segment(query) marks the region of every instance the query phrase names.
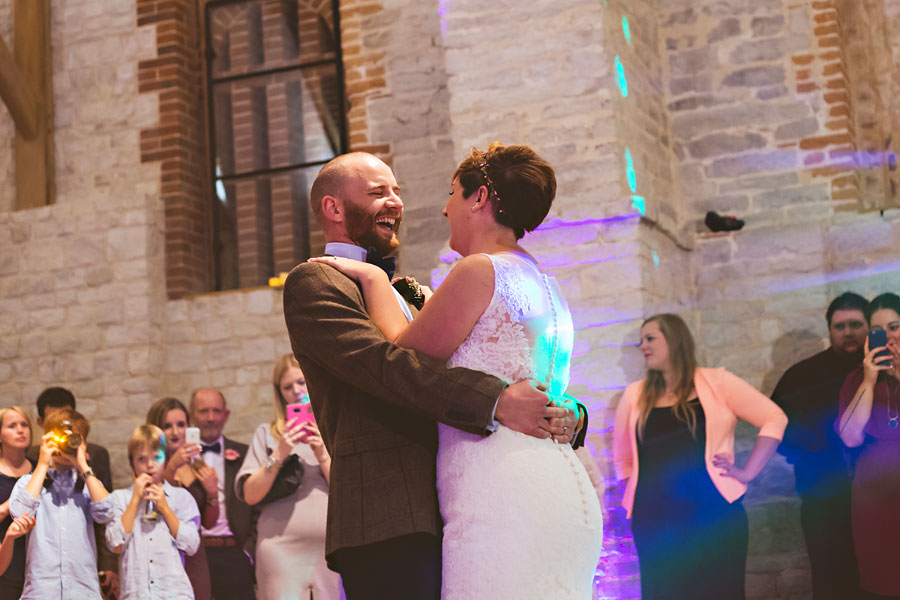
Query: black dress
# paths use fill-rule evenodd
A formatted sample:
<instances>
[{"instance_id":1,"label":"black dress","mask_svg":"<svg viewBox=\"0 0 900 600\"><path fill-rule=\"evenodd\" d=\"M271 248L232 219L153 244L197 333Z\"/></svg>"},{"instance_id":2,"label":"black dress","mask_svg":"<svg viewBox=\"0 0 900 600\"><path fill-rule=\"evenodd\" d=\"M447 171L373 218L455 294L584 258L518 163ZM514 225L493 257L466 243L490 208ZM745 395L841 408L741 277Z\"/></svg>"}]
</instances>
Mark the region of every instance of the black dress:
<instances>
[{"instance_id":1,"label":"black dress","mask_svg":"<svg viewBox=\"0 0 900 600\"><path fill-rule=\"evenodd\" d=\"M706 443L705 416L699 401L695 399L688 404L696 415L696 439L670 407L653 408L646 424L643 440L638 436L639 476L634 498L632 529L640 565L642 594L644 600L666 599L715 600L743 600L748 536L747 517L740 500L730 504L722 497L709 476L704 456Z\"/></svg>"},{"instance_id":2,"label":"black dress","mask_svg":"<svg viewBox=\"0 0 900 600\"><path fill-rule=\"evenodd\" d=\"M21 536L15 540L13 557L6 571L0 577L0 598L20 598L23 588L24 582L26 543L26 536ZM12 490L19 478L0 473L0 503L6 502L10 498ZM5 535L7 530L12 523L12 518L9 516L0 523L0 541ZM32 470L35 465L31 464Z\"/></svg>"}]
</instances>

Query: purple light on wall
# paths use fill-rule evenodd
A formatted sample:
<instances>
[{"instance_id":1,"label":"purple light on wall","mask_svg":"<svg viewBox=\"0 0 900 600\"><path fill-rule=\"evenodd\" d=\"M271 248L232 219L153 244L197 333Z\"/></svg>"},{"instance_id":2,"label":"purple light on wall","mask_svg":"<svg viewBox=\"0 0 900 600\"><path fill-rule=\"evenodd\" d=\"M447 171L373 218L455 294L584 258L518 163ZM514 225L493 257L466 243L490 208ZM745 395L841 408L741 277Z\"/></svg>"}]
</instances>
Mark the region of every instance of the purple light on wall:
<instances>
[{"instance_id":1,"label":"purple light on wall","mask_svg":"<svg viewBox=\"0 0 900 600\"><path fill-rule=\"evenodd\" d=\"M573 221L568 221L558 218L551 219L541 224L536 230L545 231L568 227L577 227L587 225L601 225L637 219L641 218L641 214L633 213L634 214L618 215L604 218L594 219L588 219Z\"/></svg>"},{"instance_id":2,"label":"purple light on wall","mask_svg":"<svg viewBox=\"0 0 900 600\"><path fill-rule=\"evenodd\" d=\"M450 0L438 0L438 14L440 18L440 25L441 33L442 37L446 37L448 25L446 14L448 13L449 9Z\"/></svg>"},{"instance_id":3,"label":"purple light on wall","mask_svg":"<svg viewBox=\"0 0 900 600\"><path fill-rule=\"evenodd\" d=\"M772 285L770 291L776 293L784 293L821 285L891 273L900 273L900 260L866 267L858 267L830 273L797 276L785 282L777 282Z\"/></svg>"}]
</instances>

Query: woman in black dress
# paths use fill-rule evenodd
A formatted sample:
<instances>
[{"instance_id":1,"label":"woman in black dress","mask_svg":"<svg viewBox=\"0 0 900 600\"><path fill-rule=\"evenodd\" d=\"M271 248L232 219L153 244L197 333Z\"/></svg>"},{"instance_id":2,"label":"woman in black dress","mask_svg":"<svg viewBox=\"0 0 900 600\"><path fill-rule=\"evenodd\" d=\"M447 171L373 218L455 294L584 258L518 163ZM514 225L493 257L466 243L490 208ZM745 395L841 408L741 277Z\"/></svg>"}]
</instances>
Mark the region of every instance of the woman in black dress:
<instances>
[{"instance_id":1,"label":"woman in black dress","mask_svg":"<svg viewBox=\"0 0 900 600\"><path fill-rule=\"evenodd\" d=\"M0 409L0 503L0 540L4 536L12 522L9 512L9 498L16 481L22 476L32 471L33 464L25 458L25 453L32 440L32 429L30 420L24 410L17 406ZM25 536L15 539L13 557L8 567L0 577L0 598L18 598L21 594L24 583L25 557Z\"/></svg>"},{"instance_id":2,"label":"woman in black dress","mask_svg":"<svg viewBox=\"0 0 900 600\"><path fill-rule=\"evenodd\" d=\"M645 378L628 386L617 411L614 433L614 453L619 477L628 479L622 504L632 518L632 532L640 564L643 600L743 600L748 536L747 516L740 502L749 482L756 477L774 453L787 425L787 417L772 401L745 382L725 370L699 367L696 363L693 339L684 321L676 315L664 314L651 317L641 327L641 345L648 371ZM734 429L739 418L761 429L754 449L743 468L734 465Z\"/></svg>"}]
</instances>

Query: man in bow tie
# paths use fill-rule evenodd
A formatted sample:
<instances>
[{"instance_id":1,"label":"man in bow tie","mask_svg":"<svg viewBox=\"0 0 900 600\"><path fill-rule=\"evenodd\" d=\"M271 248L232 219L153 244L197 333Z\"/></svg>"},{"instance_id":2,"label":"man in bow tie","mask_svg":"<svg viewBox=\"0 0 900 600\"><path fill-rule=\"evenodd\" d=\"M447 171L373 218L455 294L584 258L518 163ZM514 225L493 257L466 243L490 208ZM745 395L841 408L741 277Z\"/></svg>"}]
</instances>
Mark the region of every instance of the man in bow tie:
<instances>
[{"instance_id":1,"label":"man in bow tie","mask_svg":"<svg viewBox=\"0 0 900 600\"><path fill-rule=\"evenodd\" d=\"M526 382L505 382L484 373L461 368L447 369L442 361L390 344L368 317L362 293L354 281L324 263L307 263L296 266L284 284L284 311L293 351L307 379L312 406L325 444L332 457L325 553L330 568L340 573L348 600L392 598L439 599L441 574L441 525L436 488L437 421L465 430L488 435L498 424L541 438L545 416L561 420L559 441L570 442L577 418L562 417L564 409L547 407L548 397ZM399 245L397 234L402 218L403 206L395 176L386 164L371 154L356 152L337 157L321 169L310 191L311 208L326 238L325 255L375 263L389 273ZM400 307L411 321L414 310L395 292Z\"/></svg>"},{"instance_id":2,"label":"man in bow tie","mask_svg":"<svg viewBox=\"0 0 900 600\"><path fill-rule=\"evenodd\" d=\"M215 600L244 600L254 598L253 584L254 576L252 558L255 547L258 510L249 506L234 494L234 480L249 446L224 437L222 432L230 414L224 397L220 391L212 388L202 388L194 391L190 401L191 420L200 430L200 434L203 460L216 471L218 478L218 503L220 507L218 520L212 528L201 527L201 541L205 547L211 579L212 595Z\"/></svg>"}]
</instances>

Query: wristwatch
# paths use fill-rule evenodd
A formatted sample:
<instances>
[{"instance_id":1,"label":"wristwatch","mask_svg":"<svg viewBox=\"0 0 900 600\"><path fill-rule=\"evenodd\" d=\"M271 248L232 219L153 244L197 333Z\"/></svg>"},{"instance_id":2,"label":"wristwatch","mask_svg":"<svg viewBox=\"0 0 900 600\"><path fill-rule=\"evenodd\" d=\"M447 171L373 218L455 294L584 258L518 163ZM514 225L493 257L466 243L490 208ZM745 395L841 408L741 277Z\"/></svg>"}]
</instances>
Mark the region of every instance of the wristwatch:
<instances>
[{"instance_id":1,"label":"wristwatch","mask_svg":"<svg viewBox=\"0 0 900 600\"><path fill-rule=\"evenodd\" d=\"M83 472L82 475L82 479L86 482L88 478L92 476L96 477L96 476L92 469L90 468L89 468Z\"/></svg>"},{"instance_id":2,"label":"wristwatch","mask_svg":"<svg viewBox=\"0 0 900 600\"><path fill-rule=\"evenodd\" d=\"M265 463L265 469L268 473L275 467L281 467L282 462L276 460L274 455L269 455Z\"/></svg>"}]
</instances>

